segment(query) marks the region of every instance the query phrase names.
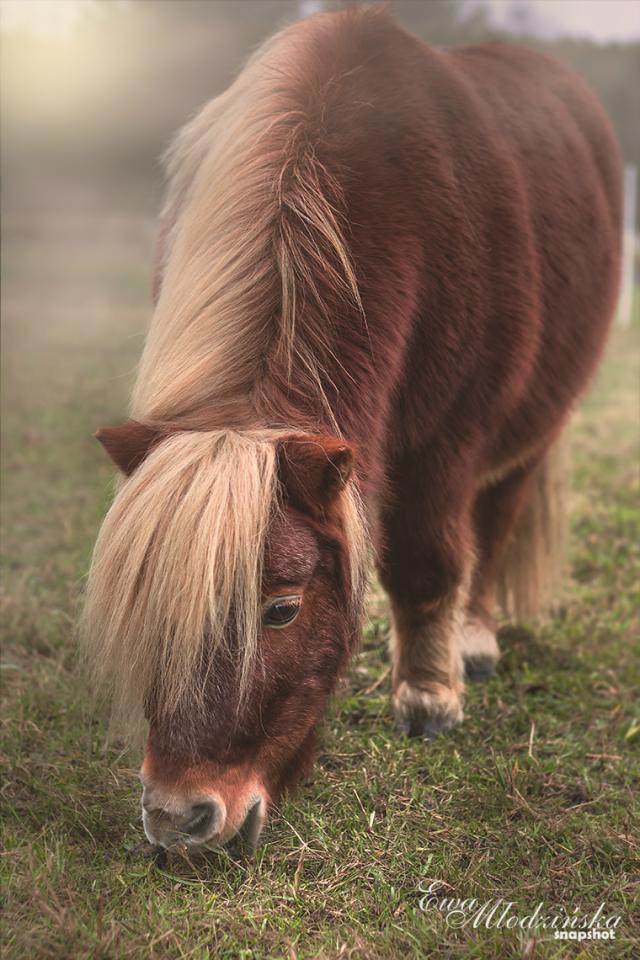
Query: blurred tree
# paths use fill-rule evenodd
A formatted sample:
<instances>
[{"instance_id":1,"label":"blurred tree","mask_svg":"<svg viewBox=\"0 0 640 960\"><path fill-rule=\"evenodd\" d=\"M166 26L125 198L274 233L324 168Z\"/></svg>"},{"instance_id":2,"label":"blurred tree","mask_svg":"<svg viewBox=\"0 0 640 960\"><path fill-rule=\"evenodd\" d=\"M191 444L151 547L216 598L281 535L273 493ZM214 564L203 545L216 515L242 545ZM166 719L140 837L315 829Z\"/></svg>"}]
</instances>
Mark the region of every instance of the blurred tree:
<instances>
[{"instance_id":1,"label":"blurred tree","mask_svg":"<svg viewBox=\"0 0 640 960\"><path fill-rule=\"evenodd\" d=\"M581 39L542 40L524 33L517 34L500 32L490 27L481 4L476 6L470 16L460 17L462 2L442 0L391 0L389 5L400 22L428 42L434 44L472 43L490 40L520 44L544 51L565 62L581 73L601 99L615 126L626 161L640 166L640 42L622 44L616 43L603 44Z\"/></svg>"},{"instance_id":2,"label":"blurred tree","mask_svg":"<svg viewBox=\"0 0 640 960\"><path fill-rule=\"evenodd\" d=\"M603 45L581 40L567 39L545 42L526 37L508 38L513 42L520 42L528 46L543 50L574 67L587 81L601 99L616 129L626 161L640 166L640 43Z\"/></svg>"}]
</instances>

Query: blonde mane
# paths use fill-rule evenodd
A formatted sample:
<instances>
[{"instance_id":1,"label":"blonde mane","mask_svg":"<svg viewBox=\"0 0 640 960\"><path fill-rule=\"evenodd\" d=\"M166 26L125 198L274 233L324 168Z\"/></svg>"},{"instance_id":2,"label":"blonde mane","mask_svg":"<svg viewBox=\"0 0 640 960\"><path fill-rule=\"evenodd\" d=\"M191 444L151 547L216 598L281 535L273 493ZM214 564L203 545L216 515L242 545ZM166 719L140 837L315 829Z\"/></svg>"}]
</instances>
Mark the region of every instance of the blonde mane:
<instances>
[{"instance_id":1,"label":"blonde mane","mask_svg":"<svg viewBox=\"0 0 640 960\"><path fill-rule=\"evenodd\" d=\"M168 155L169 189L163 217L168 233L160 293L140 365L132 402L132 417L198 429L215 414L222 424L244 428L276 419L264 384L266 359L275 357L307 378L313 391L321 390L321 366L327 347L322 330L326 308L316 280L319 276L362 313L356 278L343 235L340 212L344 202L340 186L318 157L318 145L323 135L320 103L308 105L289 75L311 25L297 24L266 42L227 91L206 106L178 136ZM306 315L318 315L313 344L296 337L297 314L303 305ZM332 416L327 402L323 412Z\"/></svg>"},{"instance_id":2,"label":"blonde mane","mask_svg":"<svg viewBox=\"0 0 640 960\"><path fill-rule=\"evenodd\" d=\"M171 715L187 693L194 714L203 706L206 677L202 674L204 643L210 655L227 643L230 614L240 641L238 682L241 699L247 693L252 669L257 659L261 609L262 564L269 525L279 504L276 447L281 431L246 431L178 432L160 443L122 486L103 523L96 545L87 587L82 626L97 687L111 700L115 717L131 719L152 692L159 711ZM343 491L343 520L350 551L352 602L359 609L366 579L367 544L360 497L354 483Z\"/></svg>"},{"instance_id":3,"label":"blonde mane","mask_svg":"<svg viewBox=\"0 0 640 960\"><path fill-rule=\"evenodd\" d=\"M99 684L110 695L116 713L131 714L152 694L160 709L170 714L188 692L196 709L204 691L193 683L202 667L204 643L211 652L225 643L231 614L241 643L238 677L243 696L256 658L260 623L262 562L269 524L280 504L275 450L280 436L302 427L288 425L271 406L265 367L268 357L304 375L311 391L321 395L322 335L314 347L296 335L300 304L322 316L323 305L313 278L319 273L354 307L361 309L356 282L340 227L340 189L319 160L304 108L294 99L285 76L302 28L298 25L269 41L253 58L229 90L205 107L177 138L167 161L170 179L164 218L168 227L160 292L141 362L131 408L133 418L171 431L130 477L122 482L95 546L81 630ZM366 536L358 489L352 481L343 493L345 531L350 552L354 601L360 604L366 572ZM337 431L325 398L321 396L325 420Z\"/></svg>"}]
</instances>

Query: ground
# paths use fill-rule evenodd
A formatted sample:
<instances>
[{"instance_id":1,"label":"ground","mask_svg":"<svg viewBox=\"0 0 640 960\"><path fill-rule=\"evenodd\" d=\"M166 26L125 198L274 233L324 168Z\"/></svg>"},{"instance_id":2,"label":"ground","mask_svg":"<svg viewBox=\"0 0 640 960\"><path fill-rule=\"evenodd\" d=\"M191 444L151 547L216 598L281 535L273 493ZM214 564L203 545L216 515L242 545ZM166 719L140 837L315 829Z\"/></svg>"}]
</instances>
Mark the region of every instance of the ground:
<instances>
[{"instance_id":1,"label":"ground","mask_svg":"<svg viewBox=\"0 0 640 960\"><path fill-rule=\"evenodd\" d=\"M361 651L330 709L313 778L272 818L254 863L235 863L222 853L196 866L174 858L163 864L128 857L127 850L141 841L135 758L104 747L104 730L78 674L73 622L93 540L111 491L111 469L91 434L97 426L121 418L146 320L151 228L135 219L112 217L89 223L71 217L27 225L8 222L4 250L4 428L3 761L8 769L2 791L4 830L4 958L340 958L457 957L470 958L639 956L640 944L634 883L638 876L638 742L640 523L636 484L637 331L617 329L595 385L574 421L571 569L562 610L546 625L502 629L503 658L495 679L469 690L464 726L431 744L399 737L390 714L385 608L376 594ZM525 918L542 901L545 915L560 911L621 915L615 942L562 943L527 930L461 926L420 899L432 880L441 881L440 896L514 901L513 913Z\"/></svg>"}]
</instances>

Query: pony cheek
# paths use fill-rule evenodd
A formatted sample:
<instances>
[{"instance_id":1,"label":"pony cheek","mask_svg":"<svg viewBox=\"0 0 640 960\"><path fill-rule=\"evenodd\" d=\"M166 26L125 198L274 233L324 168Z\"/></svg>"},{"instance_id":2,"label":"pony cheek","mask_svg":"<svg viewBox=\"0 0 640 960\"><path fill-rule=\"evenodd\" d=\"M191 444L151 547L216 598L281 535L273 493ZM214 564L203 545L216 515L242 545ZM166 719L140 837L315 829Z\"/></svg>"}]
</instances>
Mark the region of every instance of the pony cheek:
<instances>
[{"instance_id":1,"label":"pony cheek","mask_svg":"<svg viewBox=\"0 0 640 960\"><path fill-rule=\"evenodd\" d=\"M312 683L303 683L296 693L289 697L281 709L259 753L258 764L263 781L272 798L277 802L284 792L294 789L303 777L310 773L313 765L317 730L325 712L328 693L323 687Z\"/></svg>"}]
</instances>

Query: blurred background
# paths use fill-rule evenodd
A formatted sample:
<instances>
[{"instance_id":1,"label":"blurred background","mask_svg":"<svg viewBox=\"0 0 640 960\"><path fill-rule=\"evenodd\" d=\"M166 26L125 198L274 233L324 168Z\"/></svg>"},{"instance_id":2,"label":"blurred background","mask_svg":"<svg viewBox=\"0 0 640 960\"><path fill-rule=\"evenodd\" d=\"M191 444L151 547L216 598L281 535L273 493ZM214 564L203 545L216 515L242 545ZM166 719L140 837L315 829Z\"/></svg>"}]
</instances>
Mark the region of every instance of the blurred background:
<instances>
[{"instance_id":1,"label":"blurred background","mask_svg":"<svg viewBox=\"0 0 640 960\"><path fill-rule=\"evenodd\" d=\"M248 55L265 36L295 18L345 5L329 0L2 0L0 25L2 48L2 142L4 270L11 269L14 247L28 236L61 252L59 244L86 242L95 249L121 239L124 244L148 244L151 221L161 198L161 156L176 129L206 101L226 87ZM576 67L599 93L617 129L627 165L627 223L634 230L636 172L640 159L639 89L640 81L640 4L635 0L396 0L389 5L399 21L435 46L502 38L542 48ZM631 265L628 253L623 323L629 322L631 310ZM35 263L29 284L44 293ZM69 275L71 285L81 278Z\"/></svg>"},{"instance_id":2,"label":"blurred background","mask_svg":"<svg viewBox=\"0 0 640 960\"><path fill-rule=\"evenodd\" d=\"M177 129L206 101L227 87L251 51L269 34L294 19L345 5L334 0L0 0L1 81L3 398L4 510L12 563L25 579L19 614L38 592L28 585L55 561L58 585L75 583L85 566L96 523L109 494L109 466L101 461L90 437L98 425L119 420L125 414L131 381L150 314L149 292L155 216L162 199L161 157ZM542 48L577 68L600 95L616 127L626 162L626 250L624 280L617 325L627 329L637 321L636 181L640 155L640 3L635 0L396 0L388 5L400 22L435 46L500 39ZM96 506L95 486L101 482L104 496ZM87 514L79 512L86 498Z\"/></svg>"},{"instance_id":3,"label":"blurred background","mask_svg":"<svg viewBox=\"0 0 640 960\"><path fill-rule=\"evenodd\" d=\"M228 85L252 49L274 30L297 18L344 5L332 0L0 0L1 79L2 253L5 415L35 430L51 403L83 406L89 435L97 421L123 415L128 386L149 314L148 290L155 214L162 200L161 158L175 131L205 102ZM399 21L435 46L495 39L518 42L549 51L581 72L601 97L616 128L626 161L626 273L617 323L630 326L638 306L635 222L637 168L640 163L640 3L635 0L397 0L388 4ZM48 429L62 429L61 417Z\"/></svg>"},{"instance_id":4,"label":"blurred background","mask_svg":"<svg viewBox=\"0 0 640 960\"><path fill-rule=\"evenodd\" d=\"M161 157L177 129L207 100L226 88L252 50L270 33L297 18L345 5L331 0L0 0L2 213L3 439L5 550L14 581L8 605L21 623L27 607L40 622L47 608L38 593L51 583L55 617L65 615L86 565L96 526L109 496L111 471L91 437L97 426L122 419L150 313L150 280L155 218L162 196ZM576 67L600 95L616 127L626 162L626 216L624 284L616 326L631 331L638 319L636 214L636 184L640 153L640 0L396 0L387 4L400 22L435 46L492 40L519 42L545 50ZM618 349L627 359L632 341L622 340Z\"/></svg>"},{"instance_id":5,"label":"blurred background","mask_svg":"<svg viewBox=\"0 0 640 960\"><path fill-rule=\"evenodd\" d=\"M225 88L253 48L271 32L298 17L344 5L330 0L91 0L2 0L2 150L5 214L32 215L53 210L87 214L103 208L149 214L157 207L160 182L157 160L176 129L208 99ZM640 163L640 131L637 88L640 82L640 4L635 0L396 0L389 5L399 21L435 46L503 38L543 49L578 68L599 94L615 124L628 164Z\"/></svg>"},{"instance_id":6,"label":"blurred background","mask_svg":"<svg viewBox=\"0 0 640 960\"><path fill-rule=\"evenodd\" d=\"M288 815L322 837L312 848L292 846L280 873L273 853L261 883L207 880L213 901L190 879L179 894L175 877L122 865L123 839L140 842L135 761L103 751L103 735L78 680L74 629L78 601L96 533L112 494L113 469L92 435L98 426L122 420L150 314L150 277L155 217L163 193L160 158L178 127L231 80L253 48L279 26L338 4L303 0L0 0L2 215L2 568L0 626L3 641L0 761L10 768L0 798L5 827L7 926L13 945L6 957L208 957L215 915L215 956L263 956L268 941L278 956L297 956L288 939L294 922L315 938L345 922L377 947L357 957L414 955L416 942L403 939L401 926L410 926L418 869L442 870L450 889L467 890L467 879L511 901L516 888L550 904L576 879L576 894L611 899L626 911L632 844L626 847L632 791L631 739L637 738L637 654L640 554L637 473L639 370L635 187L640 159L640 3L633 0L397 0L389 5L400 22L436 46L496 39L542 48L577 68L600 95L618 132L626 163L625 281L618 317L597 381L574 415L571 573L566 607L547 629L510 639L499 679L477 698L455 749L422 756L396 747L388 711L384 603L373 595L367 637L327 733L327 754L337 758L305 795L305 816ZM537 812L533 820L499 786L513 783L519 764L518 784ZM277 848L293 841L287 819L271 833ZM393 857L378 838L384 828L401 845ZM476 957L506 957L492 938ZM297 890L303 852L313 863ZM579 814L557 813L563 796ZM229 935L229 952L218 952L218 936ZM508 956L533 955L514 942ZM423 955L448 952L439 941ZM312 955L352 957L352 950ZM338 860L350 872L337 882Z\"/></svg>"},{"instance_id":7,"label":"blurred background","mask_svg":"<svg viewBox=\"0 0 640 960\"><path fill-rule=\"evenodd\" d=\"M161 156L176 129L208 99L225 88L253 48L269 33L298 17L343 5L335 0L1 0L0 9L1 68L3 283L5 298L27 297L23 306L37 318L33 334L37 339L46 323L56 323L56 308L74 310L88 295L92 301L88 325L116 294L109 283L97 284L95 270L104 277L107 261L124 258L130 285L137 282L132 273L149 268L153 218L162 197ZM543 48L576 67L599 93L617 129L627 165L627 252L620 322L629 324L633 313L636 172L640 159L640 4L635 0L396 0L389 5L400 22L436 46L501 38ZM24 282L17 288L10 284L17 271ZM4 345L11 348L9 328Z\"/></svg>"}]
</instances>

